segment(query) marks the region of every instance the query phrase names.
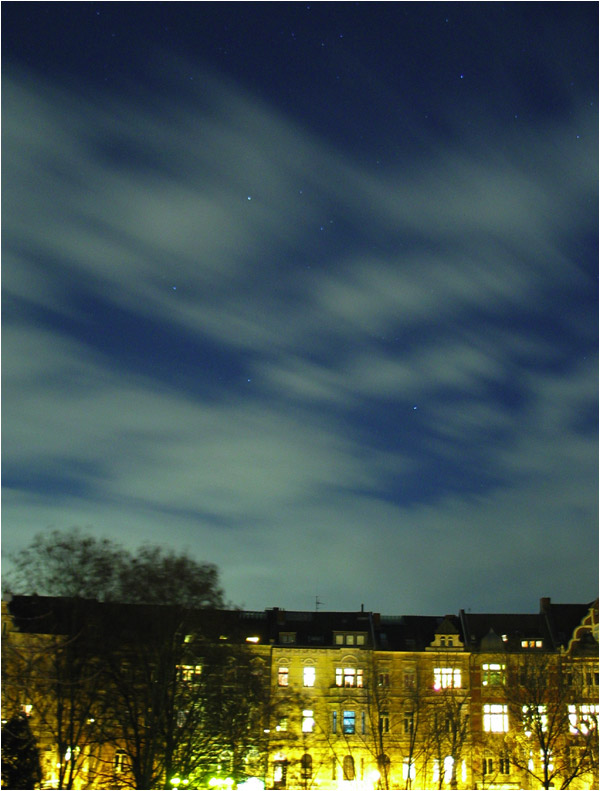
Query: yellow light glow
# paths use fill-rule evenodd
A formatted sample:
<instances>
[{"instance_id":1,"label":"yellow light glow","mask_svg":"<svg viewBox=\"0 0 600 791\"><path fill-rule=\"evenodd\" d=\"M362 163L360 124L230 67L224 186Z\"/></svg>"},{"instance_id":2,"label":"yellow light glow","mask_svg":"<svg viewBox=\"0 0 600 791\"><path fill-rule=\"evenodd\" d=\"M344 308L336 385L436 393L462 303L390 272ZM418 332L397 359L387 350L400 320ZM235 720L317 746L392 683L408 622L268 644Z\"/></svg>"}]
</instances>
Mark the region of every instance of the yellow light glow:
<instances>
[{"instance_id":1,"label":"yellow light glow","mask_svg":"<svg viewBox=\"0 0 600 791\"><path fill-rule=\"evenodd\" d=\"M258 636L250 636L246 638L246 642L253 643L258 643L260 639Z\"/></svg>"}]
</instances>

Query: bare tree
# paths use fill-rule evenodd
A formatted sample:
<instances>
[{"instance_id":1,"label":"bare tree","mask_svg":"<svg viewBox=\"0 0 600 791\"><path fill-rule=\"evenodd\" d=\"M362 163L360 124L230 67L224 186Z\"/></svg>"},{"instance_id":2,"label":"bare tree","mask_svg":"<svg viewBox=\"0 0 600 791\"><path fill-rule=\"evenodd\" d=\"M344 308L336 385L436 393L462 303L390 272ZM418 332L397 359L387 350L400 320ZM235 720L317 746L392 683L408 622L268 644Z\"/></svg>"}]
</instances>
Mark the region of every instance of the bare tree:
<instances>
[{"instance_id":1,"label":"bare tree","mask_svg":"<svg viewBox=\"0 0 600 791\"><path fill-rule=\"evenodd\" d=\"M506 690L510 719L514 726L505 739L511 762L527 776L546 789L558 786L566 790L576 778L597 772L597 730L598 706L580 703L584 699L581 674L577 672L558 655L540 652L520 656L510 667L510 675Z\"/></svg>"}]
</instances>

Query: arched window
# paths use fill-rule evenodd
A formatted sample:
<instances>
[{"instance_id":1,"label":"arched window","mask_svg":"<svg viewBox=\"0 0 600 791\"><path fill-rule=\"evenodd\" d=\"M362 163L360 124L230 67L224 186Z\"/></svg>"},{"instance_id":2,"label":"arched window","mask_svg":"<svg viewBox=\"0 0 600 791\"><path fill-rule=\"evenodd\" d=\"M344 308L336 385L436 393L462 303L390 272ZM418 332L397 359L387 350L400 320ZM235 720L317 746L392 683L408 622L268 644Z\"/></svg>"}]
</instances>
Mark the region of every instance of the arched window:
<instances>
[{"instance_id":1,"label":"arched window","mask_svg":"<svg viewBox=\"0 0 600 791\"><path fill-rule=\"evenodd\" d=\"M312 776L312 756L306 752L301 759L301 776L303 780L311 780Z\"/></svg>"},{"instance_id":2,"label":"arched window","mask_svg":"<svg viewBox=\"0 0 600 791\"><path fill-rule=\"evenodd\" d=\"M355 778L355 766L353 757L350 755L344 756L343 765L343 779L346 781L353 781Z\"/></svg>"}]
</instances>

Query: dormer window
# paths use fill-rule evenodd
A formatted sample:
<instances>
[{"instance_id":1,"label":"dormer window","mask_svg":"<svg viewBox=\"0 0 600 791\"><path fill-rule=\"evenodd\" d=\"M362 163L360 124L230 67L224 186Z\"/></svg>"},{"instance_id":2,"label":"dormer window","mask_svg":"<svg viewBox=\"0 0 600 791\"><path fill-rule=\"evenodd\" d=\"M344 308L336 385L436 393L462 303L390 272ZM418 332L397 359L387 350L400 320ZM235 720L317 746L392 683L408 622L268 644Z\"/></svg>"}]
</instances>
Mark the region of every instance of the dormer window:
<instances>
[{"instance_id":1,"label":"dormer window","mask_svg":"<svg viewBox=\"0 0 600 791\"><path fill-rule=\"evenodd\" d=\"M336 632L334 634L334 645L359 646L364 646L366 643L366 633L350 632L344 633Z\"/></svg>"},{"instance_id":2,"label":"dormer window","mask_svg":"<svg viewBox=\"0 0 600 791\"><path fill-rule=\"evenodd\" d=\"M526 639L521 641L521 647L526 649L541 648L543 647L543 641L540 639Z\"/></svg>"}]
</instances>

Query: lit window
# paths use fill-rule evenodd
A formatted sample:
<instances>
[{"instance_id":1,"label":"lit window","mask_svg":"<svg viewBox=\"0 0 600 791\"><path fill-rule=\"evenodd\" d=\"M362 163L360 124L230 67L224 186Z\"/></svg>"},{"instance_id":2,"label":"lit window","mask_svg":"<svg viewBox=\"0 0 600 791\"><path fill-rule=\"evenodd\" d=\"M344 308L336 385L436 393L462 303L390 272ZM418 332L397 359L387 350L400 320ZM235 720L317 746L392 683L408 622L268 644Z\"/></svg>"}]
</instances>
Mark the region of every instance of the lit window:
<instances>
[{"instance_id":1,"label":"lit window","mask_svg":"<svg viewBox=\"0 0 600 791\"><path fill-rule=\"evenodd\" d=\"M355 641L355 636L350 634L348 635L346 635L346 644L349 645L354 645Z\"/></svg>"},{"instance_id":2,"label":"lit window","mask_svg":"<svg viewBox=\"0 0 600 791\"><path fill-rule=\"evenodd\" d=\"M259 636L249 636L247 637L246 638L246 642L255 644L259 643L260 639Z\"/></svg>"},{"instance_id":3,"label":"lit window","mask_svg":"<svg viewBox=\"0 0 600 791\"><path fill-rule=\"evenodd\" d=\"M530 736L533 731L537 734L547 731L548 719L546 711L546 706L542 705L535 706L524 705L522 708L524 729L527 736Z\"/></svg>"},{"instance_id":4,"label":"lit window","mask_svg":"<svg viewBox=\"0 0 600 791\"><path fill-rule=\"evenodd\" d=\"M454 760L451 756L447 756L444 760L444 782L447 784L451 784L452 780L453 768L454 764Z\"/></svg>"},{"instance_id":5,"label":"lit window","mask_svg":"<svg viewBox=\"0 0 600 791\"><path fill-rule=\"evenodd\" d=\"M336 686L343 687L363 687L363 669L347 668L336 668Z\"/></svg>"},{"instance_id":6,"label":"lit window","mask_svg":"<svg viewBox=\"0 0 600 791\"><path fill-rule=\"evenodd\" d=\"M597 727L598 719L600 708L598 704L585 704L577 707L573 705L568 706L570 730L571 734L580 734L587 735L589 731Z\"/></svg>"},{"instance_id":7,"label":"lit window","mask_svg":"<svg viewBox=\"0 0 600 791\"><path fill-rule=\"evenodd\" d=\"M313 732L314 728L315 722L313 715L313 710L302 710L302 733L309 733Z\"/></svg>"},{"instance_id":8,"label":"lit window","mask_svg":"<svg viewBox=\"0 0 600 791\"><path fill-rule=\"evenodd\" d=\"M365 636L363 635L357 635L356 638L356 644L359 645L364 645L365 643Z\"/></svg>"},{"instance_id":9,"label":"lit window","mask_svg":"<svg viewBox=\"0 0 600 791\"><path fill-rule=\"evenodd\" d=\"M482 686L498 686L503 684L505 680L505 671L506 667L504 664L494 663L484 663L482 666Z\"/></svg>"},{"instance_id":10,"label":"lit window","mask_svg":"<svg viewBox=\"0 0 600 791\"><path fill-rule=\"evenodd\" d=\"M336 634L335 637L335 644L339 645L343 645L344 643L344 635L340 634Z\"/></svg>"},{"instance_id":11,"label":"lit window","mask_svg":"<svg viewBox=\"0 0 600 791\"><path fill-rule=\"evenodd\" d=\"M201 675L202 671L202 665L198 664L199 665L180 665L177 667L179 674L180 680L187 683L190 682L197 681Z\"/></svg>"},{"instance_id":12,"label":"lit window","mask_svg":"<svg viewBox=\"0 0 600 791\"><path fill-rule=\"evenodd\" d=\"M21 705L21 712L24 714L28 717L30 716L33 708L33 705L29 703L26 703Z\"/></svg>"},{"instance_id":13,"label":"lit window","mask_svg":"<svg viewBox=\"0 0 600 791\"><path fill-rule=\"evenodd\" d=\"M314 687L315 683L316 675L316 668L312 666L305 666L303 672L303 683L305 687Z\"/></svg>"},{"instance_id":14,"label":"lit window","mask_svg":"<svg viewBox=\"0 0 600 791\"><path fill-rule=\"evenodd\" d=\"M461 670L457 668L434 668L434 689L436 690L461 687Z\"/></svg>"},{"instance_id":15,"label":"lit window","mask_svg":"<svg viewBox=\"0 0 600 791\"><path fill-rule=\"evenodd\" d=\"M495 704L484 704L484 732L494 732L499 733L508 731L508 716L507 705Z\"/></svg>"},{"instance_id":16,"label":"lit window","mask_svg":"<svg viewBox=\"0 0 600 791\"><path fill-rule=\"evenodd\" d=\"M534 648L541 648L543 645L543 641L539 639L527 639L521 641L521 647L529 649Z\"/></svg>"},{"instance_id":17,"label":"lit window","mask_svg":"<svg viewBox=\"0 0 600 791\"><path fill-rule=\"evenodd\" d=\"M280 666L278 670L278 686L289 686L289 672L287 667Z\"/></svg>"},{"instance_id":18,"label":"lit window","mask_svg":"<svg viewBox=\"0 0 600 791\"><path fill-rule=\"evenodd\" d=\"M355 734L355 711L343 711L343 723L342 732L345 734Z\"/></svg>"},{"instance_id":19,"label":"lit window","mask_svg":"<svg viewBox=\"0 0 600 791\"><path fill-rule=\"evenodd\" d=\"M403 780L414 780L416 776L416 768L414 763L407 758L403 760L402 774Z\"/></svg>"}]
</instances>

